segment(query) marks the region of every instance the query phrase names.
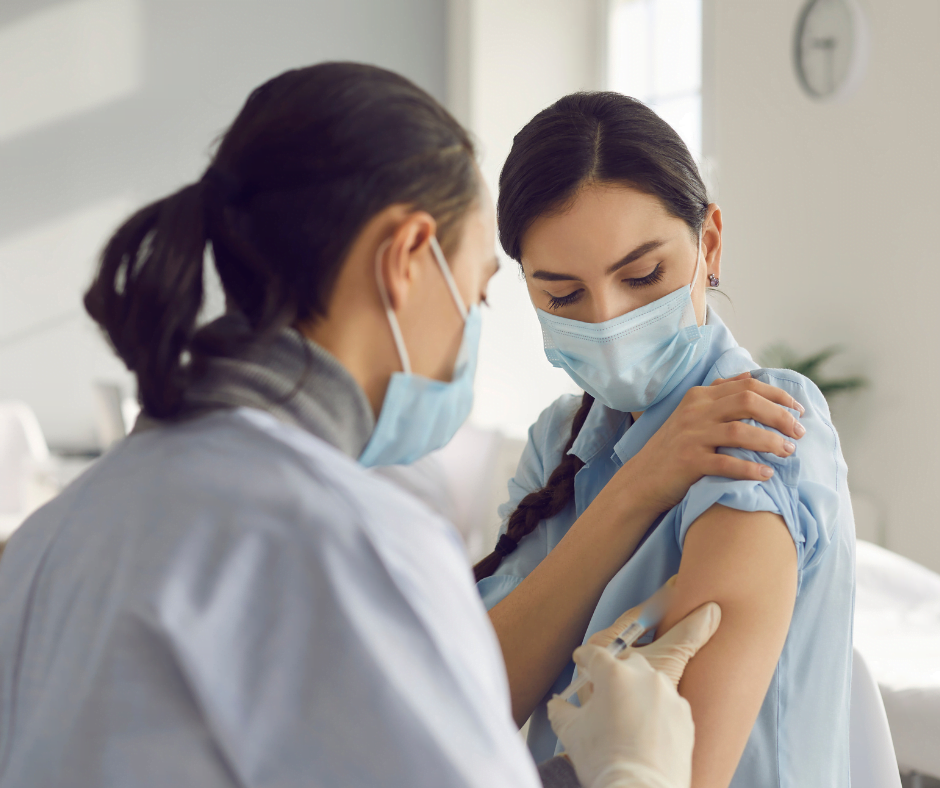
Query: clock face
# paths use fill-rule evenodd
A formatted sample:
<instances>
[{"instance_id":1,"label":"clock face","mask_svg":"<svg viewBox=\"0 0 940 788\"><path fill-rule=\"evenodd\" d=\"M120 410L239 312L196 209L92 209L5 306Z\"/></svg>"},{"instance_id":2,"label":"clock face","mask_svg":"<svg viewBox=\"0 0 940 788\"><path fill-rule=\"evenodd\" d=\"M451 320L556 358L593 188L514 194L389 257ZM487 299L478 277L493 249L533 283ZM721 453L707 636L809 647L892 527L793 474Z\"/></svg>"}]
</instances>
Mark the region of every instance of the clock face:
<instances>
[{"instance_id":1,"label":"clock face","mask_svg":"<svg viewBox=\"0 0 940 788\"><path fill-rule=\"evenodd\" d=\"M802 86L811 97L819 99L829 99L843 94L855 81L862 66L864 43L861 13L854 0L810 0L803 9L796 29L795 52L796 70Z\"/></svg>"}]
</instances>

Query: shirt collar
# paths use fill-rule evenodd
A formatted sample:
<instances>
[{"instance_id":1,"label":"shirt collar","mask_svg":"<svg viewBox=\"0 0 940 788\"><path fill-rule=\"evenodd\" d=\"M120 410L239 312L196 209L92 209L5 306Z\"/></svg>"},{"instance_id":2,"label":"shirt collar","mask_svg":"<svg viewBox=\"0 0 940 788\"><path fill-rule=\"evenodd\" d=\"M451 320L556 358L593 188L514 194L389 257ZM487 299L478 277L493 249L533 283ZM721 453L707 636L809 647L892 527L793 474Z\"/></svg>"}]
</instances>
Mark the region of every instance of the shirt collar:
<instances>
[{"instance_id":1,"label":"shirt collar","mask_svg":"<svg viewBox=\"0 0 940 788\"><path fill-rule=\"evenodd\" d=\"M610 441L613 436L629 428L632 423L632 418L631 414L614 410L595 400L576 439L568 453L576 456L585 464L590 462Z\"/></svg>"}]
</instances>

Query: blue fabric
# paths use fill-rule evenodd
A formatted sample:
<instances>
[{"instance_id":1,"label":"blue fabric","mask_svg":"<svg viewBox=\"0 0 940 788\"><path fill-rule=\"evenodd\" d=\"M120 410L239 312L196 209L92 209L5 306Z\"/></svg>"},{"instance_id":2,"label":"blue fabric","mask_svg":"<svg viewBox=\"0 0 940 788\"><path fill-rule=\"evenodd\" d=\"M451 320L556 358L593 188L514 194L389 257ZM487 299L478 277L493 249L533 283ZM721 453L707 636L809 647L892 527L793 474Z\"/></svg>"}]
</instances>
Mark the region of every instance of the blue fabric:
<instances>
[{"instance_id":1,"label":"blue fabric","mask_svg":"<svg viewBox=\"0 0 940 788\"><path fill-rule=\"evenodd\" d=\"M408 494L372 474L326 442L260 411L242 408L132 435L14 533L0 566L0 784L5 788L198 786L205 788L292 787L539 786L538 774L512 722L505 669L495 635L478 596L457 531Z\"/></svg>"},{"instance_id":2,"label":"blue fabric","mask_svg":"<svg viewBox=\"0 0 940 788\"><path fill-rule=\"evenodd\" d=\"M737 450L721 450L732 455L771 464L776 474L766 482L737 481L709 476L694 484L680 504L662 516L651 528L644 541L604 590L584 638L610 625L620 614L647 598L679 568L685 536L695 519L715 503L744 511L769 511L782 515L798 552L798 592L791 626L771 684L731 785L735 788L840 788L849 786L849 698L851 678L855 550L854 523L840 444L824 397L810 380L789 370L760 370L711 309L707 321L715 327L708 353L673 392L632 424L632 418L595 402L571 451L587 463L575 477L575 500L560 514L541 523L500 566L495 575L477 584L487 608L492 608L515 588L554 547L619 468L637 454L671 414L691 387L750 371L754 377L784 389L806 408L801 420L807 431L790 458ZM566 395L553 403L530 429L528 442L515 476L509 484L510 500L499 509L504 523L524 495L543 486L560 460L580 398ZM558 749L542 701L530 722L529 747L538 762L550 756ZM561 691L571 678L574 663L569 663L549 692Z\"/></svg>"}]
</instances>

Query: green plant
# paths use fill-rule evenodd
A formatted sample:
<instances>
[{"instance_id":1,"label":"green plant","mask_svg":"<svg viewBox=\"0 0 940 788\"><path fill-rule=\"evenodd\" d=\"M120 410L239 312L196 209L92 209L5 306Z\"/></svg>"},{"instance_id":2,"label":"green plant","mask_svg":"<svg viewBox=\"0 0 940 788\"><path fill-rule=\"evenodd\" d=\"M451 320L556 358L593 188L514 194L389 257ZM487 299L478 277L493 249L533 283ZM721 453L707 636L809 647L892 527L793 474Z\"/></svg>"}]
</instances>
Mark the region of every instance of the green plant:
<instances>
[{"instance_id":1,"label":"green plant","mask_svg":"<svg viewBox=\"0 0 940 788\"><path fill-rule=\"evenodd\" d=\"M787 345L780 343L768 347L760 354L759 363L766 368L780 368L793 370L807 377L816 384L824 396L861 389L868 385L868 380L862 376L855 376L839 378L829 378L820 372L820 368L830 359L842 351L840 346L832 346L805 357L801 357Z\"/></svg>"}]
</instances>

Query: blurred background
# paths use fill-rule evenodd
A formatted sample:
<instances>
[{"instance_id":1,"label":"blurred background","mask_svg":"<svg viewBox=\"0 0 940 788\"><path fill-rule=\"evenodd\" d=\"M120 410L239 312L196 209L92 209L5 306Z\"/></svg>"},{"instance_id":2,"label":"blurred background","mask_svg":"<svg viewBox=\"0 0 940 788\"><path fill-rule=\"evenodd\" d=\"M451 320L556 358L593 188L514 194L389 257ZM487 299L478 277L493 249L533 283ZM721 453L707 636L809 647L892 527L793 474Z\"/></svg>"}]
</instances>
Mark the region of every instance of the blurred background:
<instances>
[{"instance_id":1,"label":"blurred background","mask_svg":"<svg viewBox=\"0 0 940 788\"><path fill-rule=\"evenodd\" d=\"M375 63L405 74L447 105L479 140L483 171L493 191L514 133L538 111L572 90L614 89L644 100L676 127L694 153L725 221L722 298L713 303L741 343L766 363L806 367L827 389L849 469L860 537L940 572L940 530L936 523L940 435L940 374L932 331L940 288L936 229L940 206L940 2L930 0L429 0L5 0L0 5L0 404L0 530L8 531L124 433L135 412L133 382L84 314L80 300L103 242L128 212L201 176L214 140L234 117L252 88L285 69L333 58ZM507 260L489 290L472 423L437 458L416 484L461 526L472 558L491 548L498 504L529 427L544 407L574 385L544 359L539 326L515 264ZM222 307L217 291L206 306L207 317ZM476 478L479 491L453 481Z\"/></svg>"},{"instance_id":2,"label":"blurred background","mask_svg":"<svg viewBox=\"0 0 940 788\"><path fill-rule=\"evenodd\" d=\"M231 121L251 89L283 69L328 59L350 59L379 64L404 73L445 103L479 140L483 170L493 190L514 133L536 112L571 90L611 88L645 100L681 131L725 216L724 293L715 306L755 357L787 366L832 346L841 350L819 370L827 377L863 377L869 385L830 398L849 466L860 529L872 540L940 571L940 530L933 523L940 417L935 403L940 381L931 330L940 284L934 226L940 207L938 140L940 136L940 7L935 0L838 0L755 2L738 0L269 0L5 0L0 6L0 400L26 402L55 455L91 456L119 436L133 385L81 309L80 298L104 239L132 209L200 177L214 140ZM543 359L539 327L514 264L507 264L493 282L483 341L472 424L518 441L547 403L574 386Z\"/></svg>"}]
</instances>

